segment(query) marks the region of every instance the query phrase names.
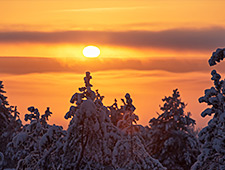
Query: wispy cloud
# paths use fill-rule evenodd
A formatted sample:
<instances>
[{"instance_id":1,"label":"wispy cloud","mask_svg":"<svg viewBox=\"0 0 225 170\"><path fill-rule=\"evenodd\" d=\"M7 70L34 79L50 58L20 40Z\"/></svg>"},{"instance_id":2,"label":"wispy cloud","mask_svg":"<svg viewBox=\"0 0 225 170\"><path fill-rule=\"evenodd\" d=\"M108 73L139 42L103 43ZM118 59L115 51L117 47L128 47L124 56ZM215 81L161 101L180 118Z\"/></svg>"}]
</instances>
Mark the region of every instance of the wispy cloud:
<instances>
[{"instance_id":1,"label":"wispy cloud","mask_svg":"<svg viewBox=\"0 0 225 170\"><path fill-rule=\"evenodd\" d=\"M65 9L50 11L51 12L102 12L100 11L104 12L111 11L126 10L130 10L145 9L150 7L141 6L137 6L135 7L113 7L97 8L85 8L69 9Z\"/></svg>"},{"instance_id":2,"label":"wispy cloud","mask_svg":"<svg viewBox=\"0 0 225 170\"><path fill-rule=\"evenodd\" d=\"M4 31L0 32L0 43L31 43L54 44L60 43L75 44L83 44L87 43L89 44L104 45L119 46L123 47L140 48L157 48L161 49L182 50L191 50L212 51L218 47L223 47L225 43L225 28L211 28L209 29L174 29L162 31L122 31L118 32L108 31L72 31L50 32L29 32L25 31L17 32L8 32Z\"/></svg>"}]
</instances>

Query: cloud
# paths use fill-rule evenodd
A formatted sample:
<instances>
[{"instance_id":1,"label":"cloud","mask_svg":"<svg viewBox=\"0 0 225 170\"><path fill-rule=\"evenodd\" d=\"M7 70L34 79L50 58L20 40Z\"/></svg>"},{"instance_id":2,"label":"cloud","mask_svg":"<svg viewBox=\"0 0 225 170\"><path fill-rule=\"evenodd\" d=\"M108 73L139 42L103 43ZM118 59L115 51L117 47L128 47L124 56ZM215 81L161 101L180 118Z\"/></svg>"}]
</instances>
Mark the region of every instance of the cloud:
<instances>
[{"instance_id":1,"label":"cloud","mask_svg":"<svg viewBox=\"0 0 225 170\"><path fill-rule=\"evenodd\" d=\"M148 8L150 7L138 6L136 7L116 7L100 8L81 8L73 9L69 9L55 10L50 12L98 12L105 11L103 12L111 11L126 10L134 10Z\"/></svg>"},{"instance_id":2,"label":"cloud","mask_svg":"<svg viewBox=\"0 0 225 170\"><path fill-rule=\"evenodd\" d=\"M209 29L174 29L155 32L156 31L122 31L118 32L108 31L72 31L50 32L8 32L4 31L0 32L0 43L31 43L54 44L62 43L73 44L85 44L108 45L125 47L140 48L157 48L161 49L182 50L198 50L205 51L203 50L211 51L219 47L223 47L225 43L225 28L213 28Z\"/></svg>"},{"instance_id":3,"label":"cloud","mask_svg":"<svg viewBox=\"0 0 225 170\"><path fill-rule=\"evenodd\" d=\"M105 60L97 59L88 59L84 61L74 60L67 61L68 63L64 63L60 61L53 58L23 57L0 57L0 74L21 74L40 73L59 72L64 73L62 72L79 73L83 73L87 71L95 72L99 71L120 70L132 70L153 71L157 70L176 73L199 72L209 72L211 68L208 65L207 60L203 59L185 59L163 58L158 58L160 59L155 58L143 60L133 59L128 59L124 60L122 59L103 59ZM221 72L225 72L225 68L222 64L216 67Z\"/></svg>"},{"instance_id":4,"label":"cloud","mask_svg":"<svg viewBox=\"0 0 225 170\"><path fill-rule=\"evenodd\" d=\"M55 72L61 72L70 71L65 67L64 67L58 62L54 59L48 58L30 57L0 57L0 73L7 74L23 74L36 73Z\"/></svg>"}]
</instances>

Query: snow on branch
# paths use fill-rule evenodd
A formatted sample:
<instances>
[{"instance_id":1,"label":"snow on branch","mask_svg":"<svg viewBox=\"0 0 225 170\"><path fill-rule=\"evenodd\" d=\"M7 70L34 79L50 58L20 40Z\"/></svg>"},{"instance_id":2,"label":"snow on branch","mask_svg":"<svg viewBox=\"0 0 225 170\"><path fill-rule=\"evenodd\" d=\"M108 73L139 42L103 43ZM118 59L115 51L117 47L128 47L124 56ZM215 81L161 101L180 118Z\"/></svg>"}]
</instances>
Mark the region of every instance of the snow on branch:
<instances>
[{"instance_id":1,"label":"snow on branch","mask_svg":"<svg viewBox=\"0 0 225 170\"><path fill-rule=\"evenodd\" d=\"M222 48L218 48L215 52L213 52L211 57L208 62L209 62L209 65L212 66L216 65L218 63L225 58L225 48L221 49Z\"/></svg>"}]
</instances>

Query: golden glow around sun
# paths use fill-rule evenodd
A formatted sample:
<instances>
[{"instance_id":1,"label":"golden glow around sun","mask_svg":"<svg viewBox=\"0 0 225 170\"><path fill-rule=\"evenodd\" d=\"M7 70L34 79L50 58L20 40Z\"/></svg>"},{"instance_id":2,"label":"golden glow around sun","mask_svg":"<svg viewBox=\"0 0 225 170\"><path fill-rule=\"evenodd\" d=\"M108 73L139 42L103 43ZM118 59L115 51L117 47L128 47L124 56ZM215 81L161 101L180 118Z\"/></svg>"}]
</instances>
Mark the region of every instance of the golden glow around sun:
<instances>
[{"instance_id":1,"label":"golden glow around sun","mask_svg":"<svg viewBox=\"0 0 225 170\"><path fill-rule=\"evenodd\" d=\"M97 57L100 55L100 49L98 47L94 46L88 46L84 48L83 51L83 55L86 57L92 58Z\"/></svg>"}]
</instances>

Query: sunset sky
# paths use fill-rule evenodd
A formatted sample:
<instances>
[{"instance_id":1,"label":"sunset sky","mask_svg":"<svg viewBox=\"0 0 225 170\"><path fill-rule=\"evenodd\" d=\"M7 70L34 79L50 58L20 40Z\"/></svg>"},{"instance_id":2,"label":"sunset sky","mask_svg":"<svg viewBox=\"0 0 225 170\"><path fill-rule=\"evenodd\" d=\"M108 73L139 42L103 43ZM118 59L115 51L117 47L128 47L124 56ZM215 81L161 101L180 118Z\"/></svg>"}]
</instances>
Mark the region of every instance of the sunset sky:
<instances>
[{"instance_id":1,"label":"sunset sky","mask_svg":"<svg viewBox=\"0 0 225 170\"><path fill-rule=\"evenodd\" d=\"M197 120L197 127L203 127L209 119L200 117L201 111L205 109L206 105L198 103L198 98L202 96L205 89L212 86L210 71L215 68L225 77L225 62L210 68L207 62L215 48L225 47L225 16L224 11L225 1L221 0L120 0L34 0L0 0L0 78L4 83L10 105L17 105L23 119L25 114L29 112L25 109L32 105L39 108L42 114L48 106L53 113L49 123L61 124L66 128L69 121L64 120L64 116L71 105L69 101L71 97L80 87L84 86L83 78L86 71L91 71L93 89L99 89L100 94L105 96L103 103L108 106L113 104L115 98L119 99L129 92L137 109L136 113L140 119L139 124L147 125L150 118L157 116L156 112L161 113L158 106L163 104L161 100L164 96L171 95L173 89L178 88L183 101L188 104L186 110L191 112L193 118ZM88 45L94 45L100 47L101 53L98 58L85 58L82 53L83 48Z\"/></svg>"}]
</instances>

